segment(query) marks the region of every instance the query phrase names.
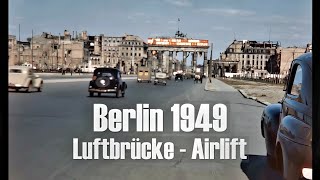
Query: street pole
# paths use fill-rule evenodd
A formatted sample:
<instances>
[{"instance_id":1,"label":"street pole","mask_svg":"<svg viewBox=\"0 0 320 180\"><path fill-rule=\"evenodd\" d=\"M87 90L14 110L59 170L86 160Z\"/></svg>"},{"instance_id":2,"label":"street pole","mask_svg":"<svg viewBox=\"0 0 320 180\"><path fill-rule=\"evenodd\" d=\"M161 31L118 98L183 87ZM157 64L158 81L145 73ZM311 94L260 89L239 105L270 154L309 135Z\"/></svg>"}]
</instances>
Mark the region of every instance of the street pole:
<instances>
[{"instance_id":1,"label":"street pole","mask_svg":"<svg viewBox=\"0 0 320 180\"><path fill-rule=\"evenodd\" d=\"M212 55L213 47L213 43L211 43L211 52L210 57L208 70L209 82L211 83L212 69Z\"/></svg>"},{"instance_id":2,"label":"street pole","mask_svg":"<svg viewBox=\"0 0 320 180\"><path fill-rule=\"evenodd\" d=\"M32 29L32 33L31 44L31 54L32 66L32 70L33 68L33 31Z\"/></svg>"},{"instance_id":3,"label":"street pole","mask_svg":"<svg viewBox=\"0 0 320 180\"><path fill-rule=\"evenodd\" d=\"M19 26L19 38L18 51L18 63L20 66L21 61L20 63L20 44L21 46L20 37L20 23Z\"/></svg>"},{"instance_id":4,"label":"street pole","mask_svg":"<svg viewBox=\"0 0 320 180\"><path fill-rule=\"evenodd\" d=\"M53 70L53 66L54 52L54 44L52 44L52 50L51 55L52 59L51 64L51 70Z\"/></svg>"},{"instance_id":5,"label":"street pole","mask_svg":"<svg viewBox=\"0 0 320 180\"><path fill-rule=\"evenodd\" d=\"M63 61L65 61L65 57L64 48L64 42L62 42L62 59L61 57L62 61L62 66L64 64Z\"/></svg>"},{"instance_id":6,"label":"street pole","mask_svg":"<svg viewBox=\"0 0 320 180\"><path fill-rule=\"evenodd\" d=\"M133 45L132 57L131 66L132 69L131 69L133 72L134 74L134 55L135 49L134 51L135 46Z\"/></svg>"},{"instance_id":7,"label":"street pole","mask_svg":"<svg viewBox=\"0 0 320 180\"><path fill-rule=\"evenodd\" d=\"M58 49L62 48L61 47L61 36L59 32L59 39L58 44L59 44L57 48L57 69L59 68L59 60L58 55L59 57L58 52L59 52ZM62 60L62 57L61 58Z\"/></svg>"}]
</instances>

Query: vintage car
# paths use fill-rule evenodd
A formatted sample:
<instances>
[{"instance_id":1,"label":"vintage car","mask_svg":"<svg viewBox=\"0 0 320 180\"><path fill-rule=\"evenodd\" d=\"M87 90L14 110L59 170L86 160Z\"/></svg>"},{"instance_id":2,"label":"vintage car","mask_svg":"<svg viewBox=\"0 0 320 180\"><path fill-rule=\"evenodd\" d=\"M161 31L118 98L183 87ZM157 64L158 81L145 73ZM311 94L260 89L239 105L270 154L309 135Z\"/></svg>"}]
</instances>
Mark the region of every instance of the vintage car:
<instances>
[{"instance_id":1,"label":"vintage car","mask_svg":"<svg viewBox=\"0 0 320 180\"><path fill-rule=\"evenodd\" d=\"M184 74L178 73L175 75L175 81L183 81L184 76L182 75Z\"/></svg>"},{"instance_id":2,"label":"vintage car","mask_svg":"<svg viewBox=\"0 0 320 180\"><path fill-rule=\"evenodd\" d=\"M96 68L93 73L93 75L92 79L89 83L88 92L89 90L89 95L90 97L94 96L94 92L98 94L98 96L101 96L101 93L113 93L118 97L124 97L125 95L125 91L127 88L127 84L123 81L121 77L121 73L118 69L112 68Z\"/></svg>"},{"instance_id":3,"label":"vintage car","mask_svg":"<svg viewBox=\"0 0 320 180\"><path fill-rule=\"evenodd\" d=\"M312 174L312 53L307 53L300 56L293 61L290 68L290 72L284 90L285 91L283 99L277 104L268 105L263 112L261 122L261 128L262 136L264 137L267 151L267 158L270 165L280 171L285 179L291 180L302 179L310 179L310 174Z\"/></svg>"},{"instance_id":4,"label":"vintage car","mask_svg":"<svg viewBox=\"0 0 320 180\"><path fill-rule=\"evenodd\" d=\"M166 73L158 72L154 74L156 75L155 76L154 85L161 84L166 85L167 75Z\"/></svg>"},{"instance_id":5,"label":"vintage car","mask_svg":"<svg viewBox=\"0 0 320 180\"><path fill-rule=\"evenodd\" d=\"M146 82L150 83L151 81L151 68L147 67L140 67L142 66L138 67L137 82Z\"/></svg>"},{"instance_id":6,"label":"vintage car","mask_svg":"<svg viewBox=\"0 0 320 180\"><path fill-rule=\"evenodd\" d=\"M196 83L201 82L202 84L203 76L200 72L196 72L194 76L194 83Z\"/></svg>"},{"instance_id":7,"label":"vintage car","mask_svg":"<svg viewBox=\"0 0 320 180\"><path fill-rule=\"evenodd\" d=\"M21 89L25 89L26 92L29 92L35 89L39 92L41 92L43 87L43 79L39 77L40 76L34 74L32 68L27 66L9 66L9 74L8 85L8 89L13 89L17 91L18 91Z\"/></svg>"}]
</instances>

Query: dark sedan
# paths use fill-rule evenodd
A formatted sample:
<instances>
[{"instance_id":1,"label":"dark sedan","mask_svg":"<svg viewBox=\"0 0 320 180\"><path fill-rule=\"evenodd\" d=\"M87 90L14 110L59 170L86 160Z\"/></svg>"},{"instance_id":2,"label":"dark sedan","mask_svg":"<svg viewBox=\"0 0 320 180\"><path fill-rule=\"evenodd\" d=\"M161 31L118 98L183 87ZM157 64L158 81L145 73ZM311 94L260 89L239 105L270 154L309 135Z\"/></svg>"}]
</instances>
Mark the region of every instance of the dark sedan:
<instances>
[{"instance_id":1,"label":"dark sedan","mask_svg":"<svg viewBox=\"0 0 320 180\"><path fill-rule=\"evenodd\" d=\"M176 74L175 76L175 80L177 81L181 80L179 81L183 81L183 77L184 79L183 74Z\"/></svg>"},{"instance_id":2,"label":"dark sedan","mask_svg":"<svg viewBox=\"0 0 320 180\"><path fill-rule=\"evenodd\" d=\"M286 85L284 89L285 93L284 98L277 104L272 104L266 107L262 115L261 126L262 135L265 139L268 160L271 165L282 173L283 177L288 180L305 179L311 179L312 175L312 95L312 53L307 53L300 56L293 61L290 68L290 71Z\"/></svg>"},{"instance_id":3,"label":"dark sedan","mask_svg":"<svg viewBox=\"0 0 320 180\"><path fill-rule=\"evenodd\" d=\"M127 89L127 85L123 80L122 82L121 73L118 69L112 68L96 68L94 71L92 79L89 83L89 89L88 87L89 95L92 96L96 93L101 97L101 93L112 93L116 94L116 97L124 97L125 95L125 90Z\"/></svg>"}]
</instances>

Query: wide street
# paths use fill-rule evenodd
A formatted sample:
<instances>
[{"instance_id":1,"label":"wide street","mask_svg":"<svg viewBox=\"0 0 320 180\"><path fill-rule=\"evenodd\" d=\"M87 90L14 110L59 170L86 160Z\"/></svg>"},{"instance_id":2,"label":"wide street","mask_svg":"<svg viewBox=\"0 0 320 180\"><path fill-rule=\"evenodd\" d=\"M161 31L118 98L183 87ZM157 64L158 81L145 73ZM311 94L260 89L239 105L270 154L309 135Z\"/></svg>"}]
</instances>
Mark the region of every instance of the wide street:
<instances>
[{"instance_id":1,"label":"wide street","mask_svg":"<svg viewBox=\"0 0 320 180\"><path fill-rule=\"evenodd\" d=\"M125 179L141 180L146 179L229 179L249 179L240 167L241 159L233 160L192 160L191 156L194 138L210 138L210 142L220 137L239 138L245 138L247 142L246 155L258 155L252 157L264 157L266 152L265 145L260 130L260 119L262 111L265 106L252 100L246 99L236 90L214 78L213 82L217 89L213 91L204 91L206 80L201 84L194 84L193 80L186 80L182 82L169 81L167 86L155 85L151 83L138 83L134 80L126 80L128 87L125 98L115 98L113 94L100 97L88 97L88 82L82 79L69 82L57 82L53 79L47 83L45 78L43 92L24 93L20 92L9 92L9 178L16 180L56 180ZM114 138L120 142L126 141L130 142L132 138L140 138L140 141L149 141L153 137L162 142L169 141L175 143L175 156L173 160L133 160L129 159L123 160L72 160L72 138L79 138L79 142L91 142L96 138ZM137 103L145 103L150 104L150 108L161 108L164 112L164 132L155 132L143 133L135 132L134 128L127 132L112 133L108 131L97 133L93 131L93 106L96 103L106 104L109 109L135 109ZM210 110L214 104L222 103L228 106L228 127L225 132L219 133L214 131L204 132L198 129L188 133L184 132L172 133L172 116L171 107L176 103L181 104L190 103L197 107L201 104L211 104ZM187 148L187 153L179 153L178 148ZM135 127L135 120L130 120L129 127ZM254 169L256 174L263 170ZM260 174L259 178L266 176Z\"/></svg>"}]
</instances>

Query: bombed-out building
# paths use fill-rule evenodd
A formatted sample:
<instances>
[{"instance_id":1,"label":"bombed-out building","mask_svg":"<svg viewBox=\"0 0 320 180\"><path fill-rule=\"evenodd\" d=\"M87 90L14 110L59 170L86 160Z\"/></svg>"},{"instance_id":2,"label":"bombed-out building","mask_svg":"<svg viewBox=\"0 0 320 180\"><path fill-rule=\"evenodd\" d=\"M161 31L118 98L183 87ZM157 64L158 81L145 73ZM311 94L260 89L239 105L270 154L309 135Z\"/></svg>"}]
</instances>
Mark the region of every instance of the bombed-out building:
<instances>
[{"instance_id":1,"label":"bombed-out building","mask_svg":"<svg viewBox=\"0 0 320 180\"><path fill-rule=\"evenodd\" d=\"M223 53L220 53L220 57L218 65L217 65L220 72L225 72L240 73L248 72L257 74L264 74L268 73L267 70L267 63L270 57L271 56L276 54L276 50L280 46L279 42L265 41L260 42L258 41L254 41L244 40L240 41L234 40Z\"/></svg>"}]
</instances>

